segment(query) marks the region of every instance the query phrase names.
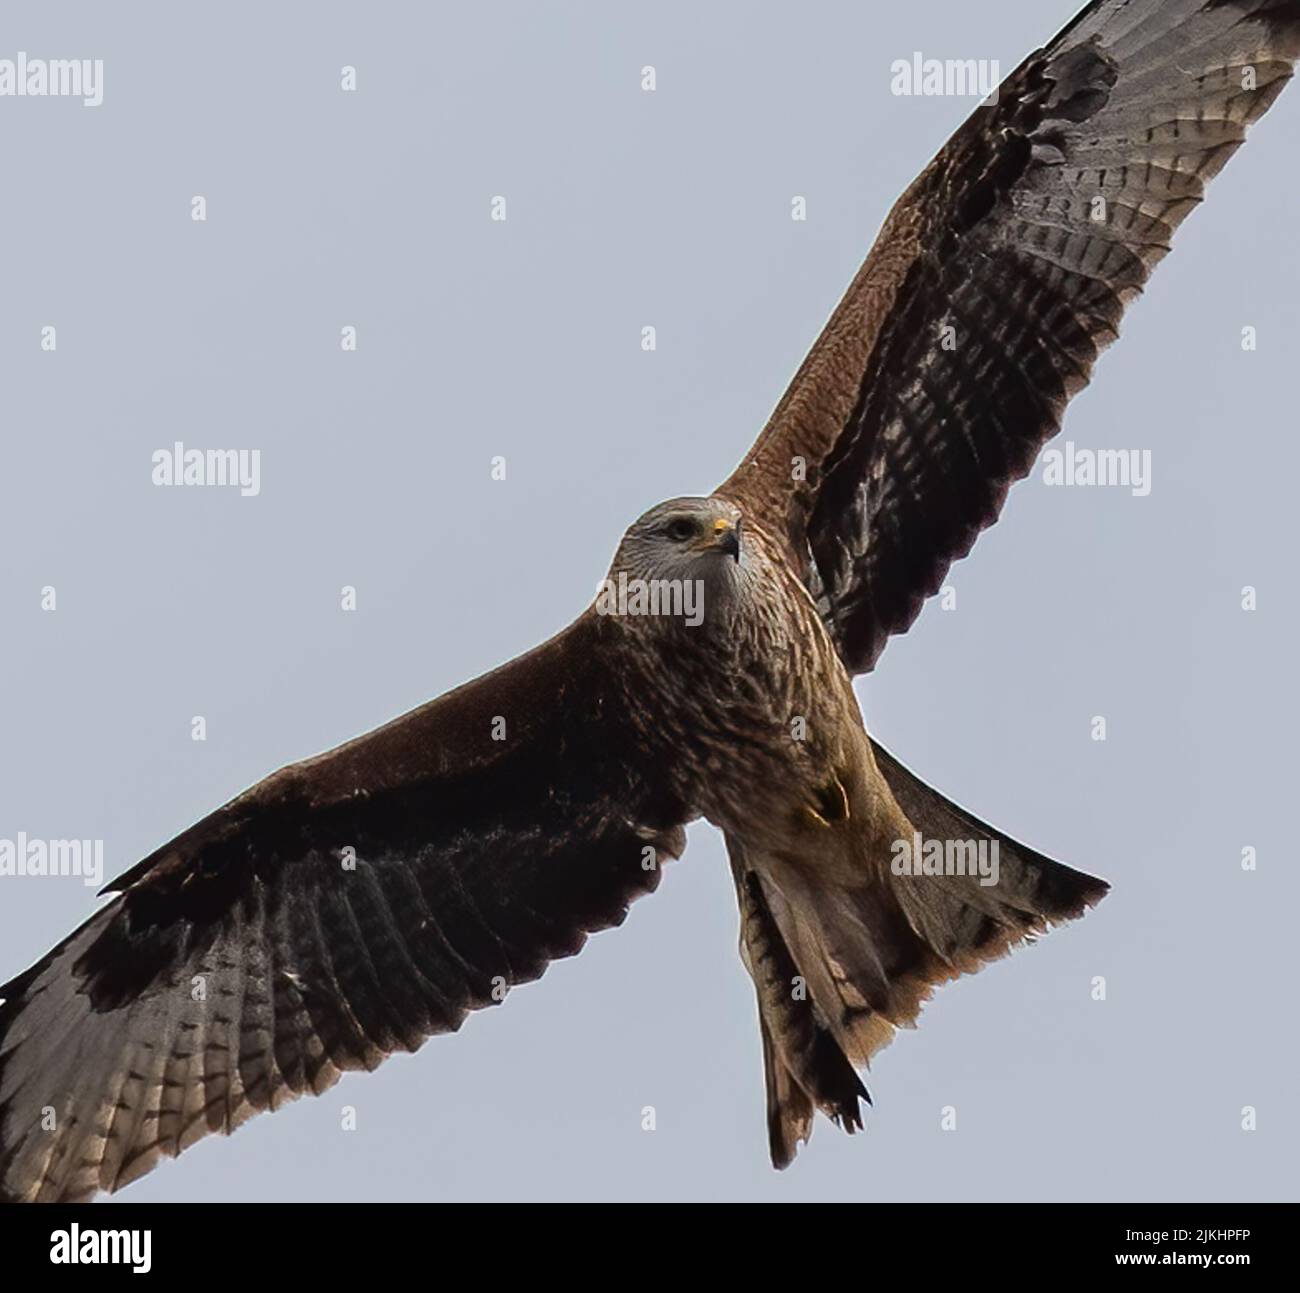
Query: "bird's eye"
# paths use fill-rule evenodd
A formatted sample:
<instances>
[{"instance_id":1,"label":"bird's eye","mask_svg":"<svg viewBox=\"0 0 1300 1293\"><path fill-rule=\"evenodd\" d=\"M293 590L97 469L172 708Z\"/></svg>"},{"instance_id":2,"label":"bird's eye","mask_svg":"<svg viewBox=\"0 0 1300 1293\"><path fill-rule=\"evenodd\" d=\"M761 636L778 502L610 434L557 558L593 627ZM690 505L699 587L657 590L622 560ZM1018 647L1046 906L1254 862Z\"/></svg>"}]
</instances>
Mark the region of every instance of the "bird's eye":
<instances>
[{"instance_id":1,"label":"bird's eye","mask_svg":"<svg viewBox=\"0 0 1300 1293\"><path fill-rule=\"evenodd\" d=\"M682 542L696 536L696 527L693 522L683 519L677 519L667 524L666 533L669 538L676 542Z\"/></svg>"}]
</instances>

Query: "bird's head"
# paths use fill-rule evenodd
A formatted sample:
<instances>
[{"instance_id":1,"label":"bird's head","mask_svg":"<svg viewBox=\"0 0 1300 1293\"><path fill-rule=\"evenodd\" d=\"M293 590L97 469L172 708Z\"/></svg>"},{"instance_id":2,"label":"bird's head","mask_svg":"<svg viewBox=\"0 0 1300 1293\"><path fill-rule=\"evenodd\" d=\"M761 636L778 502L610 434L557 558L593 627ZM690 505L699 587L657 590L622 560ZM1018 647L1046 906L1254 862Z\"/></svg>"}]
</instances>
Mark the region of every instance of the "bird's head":
<instances>
[{"instance_id":1,"label":"bird's head","mask_svg":"<svg viewBox=\"0 0 1300 1293\"><path fill-rule=\"evenodd\" d=\"M626 531L597 600L598 612L661 617L683 621L688 627L697 627L715 612L732 608L748 574L740 510L725 498L675 498L651 508Z\"/></svg>"}]
</instances>

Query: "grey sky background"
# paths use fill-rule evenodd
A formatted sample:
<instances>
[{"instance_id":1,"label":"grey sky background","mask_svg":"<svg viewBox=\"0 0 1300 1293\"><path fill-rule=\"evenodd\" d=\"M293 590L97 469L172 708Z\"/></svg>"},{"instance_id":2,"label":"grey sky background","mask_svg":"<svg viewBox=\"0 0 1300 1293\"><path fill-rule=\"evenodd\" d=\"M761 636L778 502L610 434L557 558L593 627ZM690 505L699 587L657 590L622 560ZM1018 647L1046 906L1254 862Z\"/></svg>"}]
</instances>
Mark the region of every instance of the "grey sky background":
<instances>
[{"instance_id":1,"label":"grey sky background","mask_svg":"<svg viewBox=\"0 0 1300 1293\"><path fill-rule=\"evenodd\" d=\"M921 0L903 5L822 3L8 6L0 56L103 58L104 103L0 98L5 155L2 445L0 837L103 837L113 875L273 768L346 740L536 644L582 610L629 521L661 497L710 491L748 448L902 190L975 104L890 94L891 61L912 56L999 59L1004 74L1073 15L1077 0ZM872 733L936 785L1012 835L1115 885L1091 916L951 987L873 1065L868 1133L849 1139L823 1120L795 1166L779 1176L767 1164L758 1028L720 836L696 825L686 855L625 923L451 1036L165 1164L118 1199L1267 1199L1295 1197L1294 809L1294 560L1280 537L1295 513L1300 90L1289 90L1218 181L1067 419L1066 436L1083 447L1151 449L1152 493L1020 484L1000 523L952 573L956 610L932 605L857 689ZM80 879L0 878L0 980L26 967L94 909ZM175 442L262 450L262 493L153 487L150 454ZM339 610L341 585L357 586L357 612ZM357 353L340 351L342 326L359 328Z\"/></svg>"}]
</instances>

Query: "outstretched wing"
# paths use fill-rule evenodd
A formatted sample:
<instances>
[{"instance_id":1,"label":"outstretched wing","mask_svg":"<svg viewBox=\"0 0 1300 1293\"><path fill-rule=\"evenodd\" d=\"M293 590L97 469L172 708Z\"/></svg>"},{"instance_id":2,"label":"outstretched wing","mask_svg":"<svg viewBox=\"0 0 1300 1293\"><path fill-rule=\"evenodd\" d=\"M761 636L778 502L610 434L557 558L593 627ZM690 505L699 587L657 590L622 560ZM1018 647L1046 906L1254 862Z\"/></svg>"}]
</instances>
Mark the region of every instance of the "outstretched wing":
<instances>
[{"instance_id":1,"label":"outstretched wing","mask_svg":"<svg viewBox=\"0 0 1300 1293\"><path fill-rule=\"evenodd\" d=\"M685 808L659 792L648 760L621 725L613 678L607 678L590 614L544 647L356 741L270 777L176 839L116 882L117 897L37 965L0 990L0 1199L77 1200L120 1187L210 1132L230 1132L254 1113L330 1087L345 1069L374 1068L390 1053L417 1049L429 1035L456 1029L468 1011L500 1002L506 987L538 978L550 960L577 953L591 932L621 923L630 900L657 887L660 864L683 849Z\"/></svg>"},{"instance_id":2,"label":"outstretched wing","mask_svg":"<svg viewBox=\"0 0 1300 1293\"><path fill-rule=\"evenodd\" d=\"M1288 80L1300 45L1300 0L1096 0L1044 49L1029 57L1002 85L996 103L979 107L894 207L865 263L744 463L718 491L786 533L846 664L854 673L872 668L889 635L907 628L950 567L997 518L1011 483L1027 474L1044 442L1058 430L1067 403L1087 382L1100 351L1115 338L1123 311L1168 249L1174 231Z\"/></svg>"}]
</instances>

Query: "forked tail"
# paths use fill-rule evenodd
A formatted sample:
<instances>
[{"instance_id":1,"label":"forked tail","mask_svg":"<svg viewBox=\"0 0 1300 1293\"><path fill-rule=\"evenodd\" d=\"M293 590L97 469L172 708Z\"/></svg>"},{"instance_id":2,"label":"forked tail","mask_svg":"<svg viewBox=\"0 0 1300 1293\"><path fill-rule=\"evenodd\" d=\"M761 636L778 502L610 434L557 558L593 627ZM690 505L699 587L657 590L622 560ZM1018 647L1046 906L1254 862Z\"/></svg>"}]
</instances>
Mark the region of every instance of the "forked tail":
<instances>
[{"instance_id":1,"label":"forked tail","mask_svg":"<svg viewBox=\"0 0 1300 1293\"><path fill-rule=\"evenodd\" d=\"M878 859L858 887L818 884L815 866L797 868L749 851L729 835L728 845L741 913L741 955L755 983L762 1027L771 1158L777 1168L785 1167L810 1134L816 1108L850 1133L862 1127L859 1099L870 1099L856 1072L903 1027L911 1026L934 986L972 972L1058 923L1081 915L1107 893L1107 883L1056 862L1003 835L933 790L873 741L876 763L914 831L911 839L898 841L892 857Z\"/></svg>"}]
</instances>

